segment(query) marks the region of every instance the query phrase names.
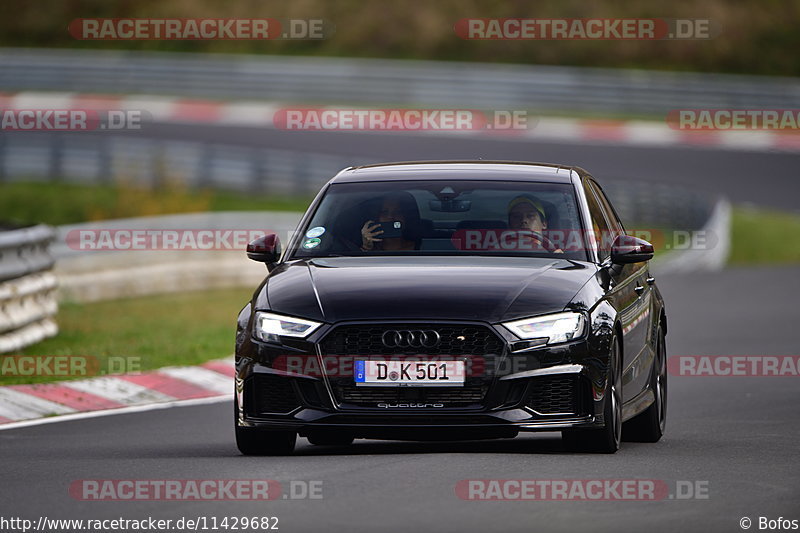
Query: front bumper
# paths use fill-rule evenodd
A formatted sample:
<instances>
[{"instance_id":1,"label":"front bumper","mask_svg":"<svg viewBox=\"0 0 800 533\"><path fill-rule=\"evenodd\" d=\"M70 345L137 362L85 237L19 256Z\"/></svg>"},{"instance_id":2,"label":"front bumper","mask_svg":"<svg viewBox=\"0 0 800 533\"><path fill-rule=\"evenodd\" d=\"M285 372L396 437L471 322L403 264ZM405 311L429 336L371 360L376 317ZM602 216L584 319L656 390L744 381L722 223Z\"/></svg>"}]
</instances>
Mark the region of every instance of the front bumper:
<instances>
[{"instance_id":1,"label":"front bumper","mask_svg":"<svg viewBox=\"0 0 800 533\"><path fill-rule=\"evenodd\" d=\"M296 431L303 436L320 431L338 431L366 438L422 438L426 435L442 438L513 436L520 431L556 431L569 428L602 426L606 359L586 340L558 346L513 351L519 340L502 329L483 325L499 339L497 354L472 356L473 365L462 388L406 387L354 388L355 384L345 365L334 365L338 371L331 372L331 364L342 361L342 355L326 355L326 344L320 341L331 331L321 331L307 341L274 346L248 338L238 347L236 365L237 425L242 428ZM287 358L301 362L295 366L285 364Z\"/></svg>"}]
</instances>

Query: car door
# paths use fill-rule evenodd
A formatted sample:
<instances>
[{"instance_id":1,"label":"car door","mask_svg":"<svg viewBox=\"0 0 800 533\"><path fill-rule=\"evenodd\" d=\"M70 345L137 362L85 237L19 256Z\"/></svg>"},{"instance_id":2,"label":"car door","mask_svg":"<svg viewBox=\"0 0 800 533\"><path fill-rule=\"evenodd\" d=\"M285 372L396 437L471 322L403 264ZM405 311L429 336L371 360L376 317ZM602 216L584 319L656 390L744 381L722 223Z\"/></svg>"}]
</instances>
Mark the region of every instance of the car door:
<instances>
[{"instance_id":1,"label":"car door","mask_svg":"<svg viewBox=\"0 0 800 533\"><path fill-rule=\"evenodd\" d=\"M650 286L646 281L648 268L646 262L616 266L610 270L612 284L609 291L608 297L618 312L623 332L623 402L632 399L647 385L647 371L652 354L647 348L652 301ZM611 246L615 237L624 233L624 228L601 188L592 180L587 180L585 185L588 205L593 219L597 218L595 231L599 231L598 244L601 262L610 256Z\"/></svg>"}]
</instances>

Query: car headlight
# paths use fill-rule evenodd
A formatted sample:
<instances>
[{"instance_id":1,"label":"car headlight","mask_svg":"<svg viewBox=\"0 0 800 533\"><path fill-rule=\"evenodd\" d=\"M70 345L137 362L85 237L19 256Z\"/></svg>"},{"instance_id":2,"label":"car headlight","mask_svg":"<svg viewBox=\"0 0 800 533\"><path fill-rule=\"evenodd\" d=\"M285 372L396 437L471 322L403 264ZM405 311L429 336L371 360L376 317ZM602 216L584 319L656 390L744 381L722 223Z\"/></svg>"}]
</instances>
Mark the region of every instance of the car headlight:
<instances>
[{"instance_id":1,"label":"car headlight","mask_svg":"<svg viewBox=\"0 0 800 533\"><path fill-rule=\"evenodd\" d=\"M555 314L523 319L502 324L521 339L547 339L545 344L554 344L568 341L578 338L583 334L585 326L585 318L582 313L574 312L565 312Z\"/></svg>"},{"instance_id":2,"label":"car headlight","mask_svg":"<svg viewBox=\"0 0 800 533\"><path fill-rule=\"evenodd\" d=\"M305 338L318 328L321 324L317 322L265 312L256 312L253 334L257 339L268 342L280 342L279 336L284 336L301 338Z\"/></svg>"}]
</instances>

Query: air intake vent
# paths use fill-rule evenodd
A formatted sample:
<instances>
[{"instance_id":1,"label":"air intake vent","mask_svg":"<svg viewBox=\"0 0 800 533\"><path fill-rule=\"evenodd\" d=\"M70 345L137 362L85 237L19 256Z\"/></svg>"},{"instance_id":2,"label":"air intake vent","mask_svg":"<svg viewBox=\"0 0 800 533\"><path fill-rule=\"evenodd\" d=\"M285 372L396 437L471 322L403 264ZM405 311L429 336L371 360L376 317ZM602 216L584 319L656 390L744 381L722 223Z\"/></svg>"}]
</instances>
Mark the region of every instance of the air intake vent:
<instances>
[{"instance_id":1,"label":"air intake vent","mask_svg":"<svg viewBox=\"0 0 800 533\"><path fill-rule=\"evenodd\" d=\"M581 410L581 399L579 383L579 376L573 375L559 375L555 376L543 376L532 379L529 388L530 392L526 402L527 406L539 413L548 415L557 414L578 414Z\"/></svg>"},{"instance_id":2,"label":"air intake vent","mask_svg":"<svg viewBox=\"0 0 800 533\"><path fill-rule=\"evenodd\" d=\"M272 375L261 375L259 374L252 377L249 381L250 393L253 400L251 404L253 407L256 415L269 413L278 414L285 414L294 410L300 406L300 401L293 387L290 379Z\"/></svg>"},{"instance_id":3,"label":"air intake vent","mask_svg":"<svg viewBox=\"0 0 800 533\"><path fill-rule=\"evenodd\" d=\"M378 403L442 403L446 407L454 407L470 405L481 402L487 390L487 386L469 386L471 387L448 388L420 387L337 387L335 391L338 401L345 403L373 407Z\"/></svg>"}]
</instances>

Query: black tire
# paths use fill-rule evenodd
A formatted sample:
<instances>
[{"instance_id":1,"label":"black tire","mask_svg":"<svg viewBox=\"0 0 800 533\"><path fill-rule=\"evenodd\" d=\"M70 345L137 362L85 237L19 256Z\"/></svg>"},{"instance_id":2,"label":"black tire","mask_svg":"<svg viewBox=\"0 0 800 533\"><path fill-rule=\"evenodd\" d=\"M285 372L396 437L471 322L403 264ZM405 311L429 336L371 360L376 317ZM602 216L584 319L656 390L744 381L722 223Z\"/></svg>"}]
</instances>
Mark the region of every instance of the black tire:
<instances>
[{"instance_id":1,"label":"black tire","mask_svg":"<svg viewBox=\"0 0 800 533\"><path fill-rule=\"evenodd\" d=\"M237 446L240 452L244 455L289 455L293 453L297 437L297 433L292 431L280 431L264 430L253 428L241 427L236 424L236 418L238 415L238 407L235 401L235 433Z\"/></svg>"},{"instance_id":2,"label":"black tire","mask_svg":"<svg viewBox=\"0 0 800 533\"><path fill-rule=\"evenodd\" d=\"M346 433L336 432L332 432L330 433L327 432L323 433L315 433L308 436L307 438L310 443L314 445L348 445L352 444L354 440L354 436Z\"/></svg>"},{"instance_id":3,"label":"black tire","mask_svg":"<svg viewBox=\"0 0 800 533\"><path fill-rule=\"evenodd\" d=\"M622 366L619 343L615 336L612 340L606 391L607 397L604 408L605 427L601 428L562 430L562 437L565 447L571 451L614 454L619 448L621 440L622 420L622 382L621 378Z\"/></svg>"},{"instance_id":4,"label":"black tire","mask_svg":"<svg viewBox=\"0 0 800 533\"><path fill-rule=\"evenodd\" d=\"M655 400L646 410L627 422L623 426L623 440L633 442L646 442L651 443L658 442L664 434L666 424L667 406L667 360L664 334L659 328L656 356L651 373L650 388L654 392Z\"/></svg>"}]
</instances>

